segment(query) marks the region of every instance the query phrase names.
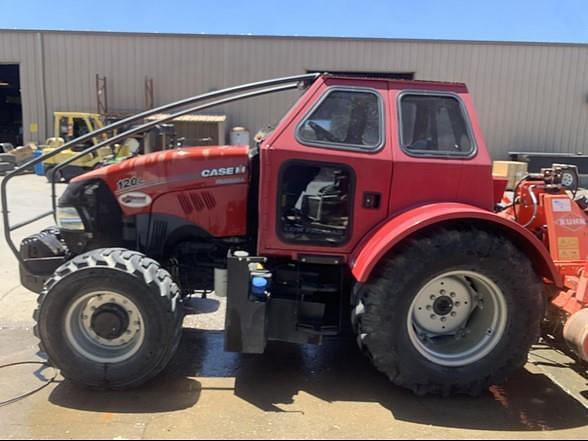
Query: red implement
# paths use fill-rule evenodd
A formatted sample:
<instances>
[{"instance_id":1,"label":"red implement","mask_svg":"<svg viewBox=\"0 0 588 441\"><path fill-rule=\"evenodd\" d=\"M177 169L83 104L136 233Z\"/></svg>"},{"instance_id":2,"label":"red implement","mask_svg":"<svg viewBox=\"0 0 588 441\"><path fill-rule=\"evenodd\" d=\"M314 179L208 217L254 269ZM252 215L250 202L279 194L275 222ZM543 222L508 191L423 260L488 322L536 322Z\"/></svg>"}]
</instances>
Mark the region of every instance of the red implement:
<instances>
[{"instance_id":1,"label":"red implement","mask_svg":"<svg viewBox=\"0 0 588 441\"><path fill-rule=\"evenodd\" d=\"M561 285L556 287L551 303L565 320L563 327L563 336L572 349L584 360L588 362L588 217L585 212L570 196L565 188L552 186L544 180L536 177L521 183L514 196L517 205L505 211L503 215L511 218L522 224L542 240L548 249L555 266L561 275Z\"/></svg>"}]
</instances>

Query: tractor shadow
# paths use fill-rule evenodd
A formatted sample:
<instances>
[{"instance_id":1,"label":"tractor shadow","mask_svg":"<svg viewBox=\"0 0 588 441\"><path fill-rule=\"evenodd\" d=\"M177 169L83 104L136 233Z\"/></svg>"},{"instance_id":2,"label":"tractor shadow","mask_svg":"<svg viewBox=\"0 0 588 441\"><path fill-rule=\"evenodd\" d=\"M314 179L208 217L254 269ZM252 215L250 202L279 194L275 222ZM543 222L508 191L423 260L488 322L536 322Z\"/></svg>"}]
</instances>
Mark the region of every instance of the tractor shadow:
<instances>
[{"instance_id":1,"label":"tractor shadow","mask_svg":"<svg viewBox=\"0 0 588 441\"><path fill-rule=\"evenodd\" d=\"M163 413L188 409L196 405L200 398L202 388L198 381L187 378L170 377L165 374L137 389L125 391L109 391L91 390L80 387L66 380L59 382L48 398L52 404L65 408L91 412L130 414L140 414Z\"/></svg>"},{"instance_id":2,"label":"tractor shadow","mask_svg":"<svg viewBox=\"0 0 588 441\"><path fill-rule=\"evenodd\" d=\"M379 374L361 354L351 337L326 342L322 347L270 344L265 354L257 356L224 353L224 337L222 333L185 329L180 350L164 374L138 390L127 392L93 392L83 391L67 382L58 385L50 396L51 402L60 406L78 409L127 413L160 412L183 409L197 405L201 393L206 393L207 388L192 378L235 378L234 395L266 412L285 412L280 406L295 405L295 397L302 391L325 402L349 402L376 403L388 410L395 420L449 428L502 431L536 431L569 429L586 426L588 419L588 410L556 386L544 375L522 371L502 387L493 387L480 398L458 397L446 398L418 397L403 389L392 385L384 375ZM302 406L296 409L296 413L317 412Z\"/></svg>"}]
</instances>

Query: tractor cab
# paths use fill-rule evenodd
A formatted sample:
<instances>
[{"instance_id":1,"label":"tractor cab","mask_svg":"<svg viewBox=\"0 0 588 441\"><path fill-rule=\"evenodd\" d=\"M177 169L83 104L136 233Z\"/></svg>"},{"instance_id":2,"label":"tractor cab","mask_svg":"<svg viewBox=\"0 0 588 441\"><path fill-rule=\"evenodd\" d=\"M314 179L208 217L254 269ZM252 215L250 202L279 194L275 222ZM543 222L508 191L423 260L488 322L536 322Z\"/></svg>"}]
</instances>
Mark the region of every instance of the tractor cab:
<instances>
[{"instance_id":1,"label":"tractor cab","mask_svg":"<svg viewBox=\"0 0 588 441\"><path fill-rule=\"evenodd\" d=\"M358 245L373 228L390 217L414 206L414 201L467 203L486 210L493 210L494 202L491 161L479 132L479 127L465 86L437 83L358 79L327 77L316 82L294 108L295 117L284 119L272 134L260 146L261 175L260 182L260 221L258 254L263 255L286 255L293 258L302 253L332 256L348 261Z\"/></svg>"}]
</instances>

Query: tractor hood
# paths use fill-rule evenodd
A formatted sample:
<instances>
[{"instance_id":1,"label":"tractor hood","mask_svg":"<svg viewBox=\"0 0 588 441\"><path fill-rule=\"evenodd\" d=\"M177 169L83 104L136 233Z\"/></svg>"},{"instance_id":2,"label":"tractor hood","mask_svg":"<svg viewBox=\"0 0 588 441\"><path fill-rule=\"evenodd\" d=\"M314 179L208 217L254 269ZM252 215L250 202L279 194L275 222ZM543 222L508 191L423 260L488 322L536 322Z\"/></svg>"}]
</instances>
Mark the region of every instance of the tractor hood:
<instances>
[{"instance_id":1,"label":"tractor hood","mask_svg":"<svg viewBox=\"0 0 588 441\"><path fill-rule=\"evenodd\" d=\"M74 187L85 181L93 181L98 179L106 183L118 201L125 215L140 214L150 210L152 203L160 196L178 192L191 191L220 186L247 185L249 181L249 146L203 146L201 147L187 147L144 155L128 159L120 163L101 168L76 178L71 182Z\"/></svg>"}]
</instances>

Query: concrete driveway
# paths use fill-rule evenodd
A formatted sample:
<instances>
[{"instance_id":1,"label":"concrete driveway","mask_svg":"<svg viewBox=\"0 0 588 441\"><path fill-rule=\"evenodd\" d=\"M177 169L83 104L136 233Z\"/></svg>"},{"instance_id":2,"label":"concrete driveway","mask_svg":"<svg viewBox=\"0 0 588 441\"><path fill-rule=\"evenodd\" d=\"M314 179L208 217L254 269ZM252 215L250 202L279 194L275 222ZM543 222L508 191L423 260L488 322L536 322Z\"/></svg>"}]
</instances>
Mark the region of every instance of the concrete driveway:
<instances>
[{"instance_id":1,"label":"concrete driveway","mask_svg":"<svg viewBox=\"0 0 588 441\"><path fill-rule=\"evenodd\" d=\"M359 438L366 439L397 438L506 438L531 439L556 438L585 439L588 427L588 380L581 369L573 370L564 355L545 346L539 346L533 351L530 363L503 387L494 387L480 398L420 398L392 385L362 357L351 338L330 341L321 347L272 344L264 356L246 356L223 353L222 300L212 298L194 303L197 314L186 318L184 337L178 354L164 374L140 389L128 392L96 392L78 388L58 376L54 383L24 399L0 407L0 437L4 439L24 438L145 439L172 438ZM36 297L19 286L16 262L4 242L0 247L0 364L40 360L31 328ZM52 369L40 370L40 365L22 365L0 369L0 402L36 389L55 374ZM12 194L15 222L49 207L48 186L41 177L25 176L14 181ZM36 232L43 226L39 223L20 232L20 236Z\"/></svg>"}]
</instances>

